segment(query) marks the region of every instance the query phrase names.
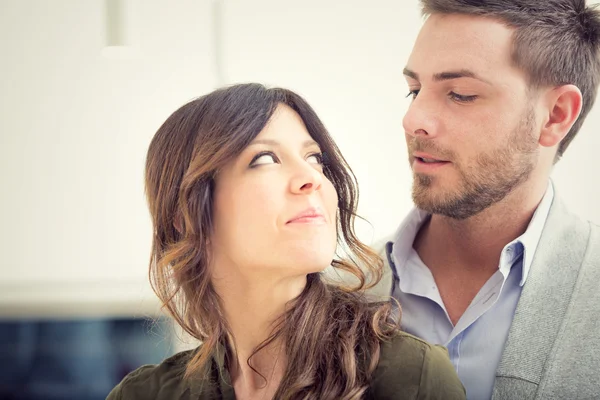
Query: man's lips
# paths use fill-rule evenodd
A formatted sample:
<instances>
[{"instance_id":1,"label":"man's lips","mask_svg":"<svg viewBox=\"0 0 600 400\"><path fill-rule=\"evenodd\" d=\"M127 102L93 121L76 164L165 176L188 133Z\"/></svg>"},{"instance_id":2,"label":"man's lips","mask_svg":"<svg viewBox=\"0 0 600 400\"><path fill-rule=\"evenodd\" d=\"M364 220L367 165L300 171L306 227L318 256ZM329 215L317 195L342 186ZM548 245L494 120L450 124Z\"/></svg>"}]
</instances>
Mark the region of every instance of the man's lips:
<instances>
[{"instance_id":1,"label":"man's lips","mask_svg":"<svg viewBox=\"0 0 600 400\"><path fill-rule=\"evenodd\" d=\"M429 163L444 163L449 162L449 161L437 156L428 153L420 152L414 152L412 154L414 158L422 162Z\"/></svg>"}]
</instances>

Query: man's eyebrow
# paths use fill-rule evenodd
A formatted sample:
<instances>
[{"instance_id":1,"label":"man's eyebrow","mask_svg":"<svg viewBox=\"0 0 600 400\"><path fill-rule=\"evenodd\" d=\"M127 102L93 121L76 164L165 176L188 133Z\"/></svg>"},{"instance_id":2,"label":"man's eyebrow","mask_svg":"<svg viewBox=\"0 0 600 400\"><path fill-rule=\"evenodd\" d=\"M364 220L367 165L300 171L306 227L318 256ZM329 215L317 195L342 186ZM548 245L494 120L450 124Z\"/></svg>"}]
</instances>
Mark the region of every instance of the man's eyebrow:
<instances>
[{"instance_id":1,"label":"man's eyebrow","mask_svg":"<svg viewBox=\"0 0 600 400\"><path fill-rule=\"evenodd\" d=\"M418 81L419 79L418 74L415 72L407 68L404 68L403 71L403 75Z\"/></svg>"},{"instance_id":2,"label":"man's eyebrow","mask_svg":"<svg viewBox=\"0 0 600 400\"><path fill-rule=\"evenodd\" d=\"M440 81L456 79L463 78L470 78L478 80L491 85L491 82L483 78L474 72L470 70L466 69L462 69L457 71L451 71L439 73L434 75L433 79L436 81Z\"/></svg>"},{"instance_id":3,"label":"man's eyebrow","mask_svg":"<svg viewBox=\"0 0 600 400\"><path fill-rule=\"evenodd\" d=\"M460 70L443 72L434 74L433 80L437 82L450 80L462 78L470 78L478 80L491 85L491 82L483 78L474 72L465 68ZM403 73L406 76L418 81L420 76L415 72L407 68L404 68Z\"/></svg>"}]
</instances>

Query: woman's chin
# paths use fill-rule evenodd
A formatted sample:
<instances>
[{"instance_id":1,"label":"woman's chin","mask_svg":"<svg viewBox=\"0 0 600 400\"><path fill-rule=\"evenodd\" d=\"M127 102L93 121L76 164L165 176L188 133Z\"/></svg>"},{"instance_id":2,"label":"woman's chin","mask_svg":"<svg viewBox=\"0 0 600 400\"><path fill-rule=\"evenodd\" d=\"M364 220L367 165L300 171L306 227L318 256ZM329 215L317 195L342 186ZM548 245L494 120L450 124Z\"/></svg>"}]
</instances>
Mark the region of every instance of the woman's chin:
<instances>
[{"instance_id":1,"label":"woman's chin","mask_svg":"<svg viewBox=\"0 0 600 400\"><path fill-rule=\"evenodd\" d=\"M284 269L285 273L291 276L296 275L306 275L316 273L320 273L324 271L331 266L332 257L327 258L317 257L308 257L300 257L294 258L293 264L286 263L283 269Z\"/></svg>"}]
</instances>

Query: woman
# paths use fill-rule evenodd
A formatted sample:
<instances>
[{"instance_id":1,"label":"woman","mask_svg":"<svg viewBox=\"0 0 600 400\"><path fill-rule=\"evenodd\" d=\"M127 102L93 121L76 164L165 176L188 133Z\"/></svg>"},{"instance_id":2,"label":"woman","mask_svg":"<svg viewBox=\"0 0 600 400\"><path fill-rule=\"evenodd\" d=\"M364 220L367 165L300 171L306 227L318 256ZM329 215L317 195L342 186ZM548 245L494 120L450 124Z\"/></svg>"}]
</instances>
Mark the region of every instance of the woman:
<instances>
[{"instance_id":1,"label":"woman","mask_svg":"<svg viewBox=\"0 0 600 400\"><path fill-rule=\"evenodd\" d=\"M464 399L464 391L443 348L430 345L400 331L392 319L390 303L368 303L363 292L378 281L382 272L381 260L356 238L353 227L357 198L354 176L315 112L301 97L285 89L268 89L255 83L221 89L188 103L173 113L157 132L150 145L146 167L146 188L154 229L150 272L153 288L169 312L186 331L203 343L195 350L177 354L157 366L145 366L128 375L108 396L113 399ZM353 288L327 283L321 272L329 266L357 277ZM338 245L346 254L334 258ZM356 265L364 265L367 275Z\"/></svg>"}]
</instances>

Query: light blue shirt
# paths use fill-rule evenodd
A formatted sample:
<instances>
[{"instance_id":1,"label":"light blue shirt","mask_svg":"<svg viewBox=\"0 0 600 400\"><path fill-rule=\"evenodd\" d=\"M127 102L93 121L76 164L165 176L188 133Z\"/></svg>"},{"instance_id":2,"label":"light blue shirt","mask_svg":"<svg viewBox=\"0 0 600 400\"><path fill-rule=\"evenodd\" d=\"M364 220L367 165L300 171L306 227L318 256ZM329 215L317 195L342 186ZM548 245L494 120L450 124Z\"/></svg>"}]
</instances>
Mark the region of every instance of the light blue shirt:
<instances>
[{"instance_id":1,"label":"light blue shirt","mask_svg":"<svg viewBox=\"0 0 600 400\"><path fill-rule=\"evenodd\" d=\"M455 326L450 321L434 279L430 271L413 248L414 239L420 227L430 215L415 208L403 222L396 233L394 243L387 246L389 259L395 278L393 295L400 303L402 310L401 326L403 330L436 344L442 344L448 348L450 358L467 392L467 398L471 400L491 399L495 377L522 288L526 281L532 262L555 193L550 182L545 194L534 214L525 233L505 246L502 251L497 272L486 282Z\"/></svg>"}]
</instances>

